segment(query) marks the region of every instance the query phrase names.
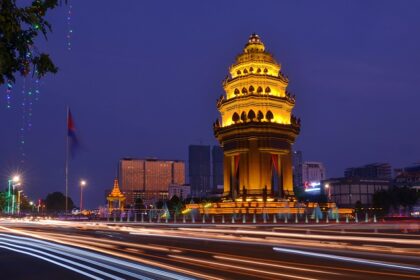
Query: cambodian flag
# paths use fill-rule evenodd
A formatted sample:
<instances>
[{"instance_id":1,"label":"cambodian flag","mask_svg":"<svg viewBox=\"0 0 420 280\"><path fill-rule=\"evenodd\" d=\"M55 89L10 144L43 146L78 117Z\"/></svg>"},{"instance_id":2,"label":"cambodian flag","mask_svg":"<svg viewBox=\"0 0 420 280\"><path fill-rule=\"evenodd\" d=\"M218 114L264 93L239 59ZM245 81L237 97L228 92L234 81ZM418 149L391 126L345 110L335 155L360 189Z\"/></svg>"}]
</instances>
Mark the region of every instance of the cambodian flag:
<instances>
[{"instance_id":1,"label":"cambodian flag","mask_svg":"<svg viewBox=\"0 0 420 280\"><path fill-rule=\"evenodd\" d=\"M68 145L69 145L68 148L72 157L74 156L77 149L79 145L78 138L77 140L75 126L74 122L70 109L68 109L67 123L67 127Z\"/></svg>"}]
</instances>

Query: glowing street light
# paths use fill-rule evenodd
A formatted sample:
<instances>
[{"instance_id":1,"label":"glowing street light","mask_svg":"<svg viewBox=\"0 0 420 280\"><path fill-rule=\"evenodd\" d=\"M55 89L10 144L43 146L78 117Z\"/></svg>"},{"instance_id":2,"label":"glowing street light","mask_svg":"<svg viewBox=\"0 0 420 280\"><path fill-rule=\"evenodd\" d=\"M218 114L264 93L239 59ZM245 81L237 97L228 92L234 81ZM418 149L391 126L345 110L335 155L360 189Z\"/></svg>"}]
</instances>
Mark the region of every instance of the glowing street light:
<instances>
[{"instance_id":1,"label":"glowing street light","mask_svg":"<svg viewBox=\"0 0 420 280\"><path fill-rule=\"evenodd\" d=\"M331 189L329 184L325 184L325 189L329 190L328 191L328 201L332 200L331 199Z\"/></svg>"},{"instance_id":2,"label":"glowing street light","mask_svg":"<svg viewBox=\"0 0 420 280\"><path fill-rule=\"evenodd\" d=\"M7 202L8 200L7 207L7 213L10 214L10 213L13 214L14 212L15 203L14 200L14 187L20 184L20 176L18 175L13 175L8 181L8 189Z\"/></svg>"},{"instance_id":3,"label":"glowing street light","mask_svg":"<svg viewBox=\"0 0 420 280\"><path fill-rule=\"evenodd\" d=\"M80 212L82 212L83 208L83 189L86 185L88 183L84 180L81 180L80 183Z\"/></svg>"}]
</instances>

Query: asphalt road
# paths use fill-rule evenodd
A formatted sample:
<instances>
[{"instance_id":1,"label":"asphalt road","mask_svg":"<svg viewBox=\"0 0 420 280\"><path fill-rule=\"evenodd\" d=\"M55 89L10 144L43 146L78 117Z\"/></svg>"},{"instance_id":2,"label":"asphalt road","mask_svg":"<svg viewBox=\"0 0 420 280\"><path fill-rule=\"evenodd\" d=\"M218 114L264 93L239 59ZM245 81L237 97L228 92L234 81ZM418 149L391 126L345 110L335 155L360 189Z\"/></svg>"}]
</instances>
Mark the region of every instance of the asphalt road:
<instances>
[{"instance_id":1,"label":"asphalt road","mask_svg":"<svg viewBox=\"0 0 420 280\"><path fill-rule=\"evenodd\" d=\"M165 224L157 225L95 223L87 222L62 222L56 221L22 222L3 220L0 224L0 238L1 254L6 249L19 249L21 253L13 252L8 262L0 262L1 270L12 271L21 267L29 268L20 271L19 277L14 279L39 279L28 277L35 275L34 271L48 271L61 274L60 278L38 278L46 279L215 279L420 279L420 243L419 224L349 224L297 225L290 224L257 226L253 225L214 225L210 224L178 225ZM37 256L23 255L30 252ZM71 267L66 270L60 264ZM49 260L38 259L39 255ZM51 260L60 263L54 265Z\"/></svg>"}]
</instances>

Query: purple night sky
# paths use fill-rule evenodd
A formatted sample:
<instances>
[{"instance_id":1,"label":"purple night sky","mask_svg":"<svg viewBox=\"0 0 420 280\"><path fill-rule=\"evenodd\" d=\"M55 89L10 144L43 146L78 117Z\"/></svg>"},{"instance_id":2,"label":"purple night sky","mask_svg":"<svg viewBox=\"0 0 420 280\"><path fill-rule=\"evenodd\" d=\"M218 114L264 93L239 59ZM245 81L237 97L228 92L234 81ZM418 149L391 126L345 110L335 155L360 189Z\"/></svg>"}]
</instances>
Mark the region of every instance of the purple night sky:
<instances>
[{"instance_id":1,"label":"purple night sky","mask_svg":"<svg viewBox=\"0 0 420 280\"><path fill-rule=\"evenodd\" d=\"M95 207L104 203L104 189L111 188L119 157L152 157L187 160L188 144L216 144L211 125L218 115L215 101L223 92L221 82L252 32L259 34L268 49L282 65L282 70L290 79L289 90L298 97L294 113L302 119L302 130L294 149L303 150L304 159L325 162L328 176L342 176L344 168L374 162L389 162L394 167L403 167L419 160L420 105L420 2L412 1L193 1L125 1L117 4L113 1L68 1L74 6L71 21L73 30L72 51L67 51L66 44L68 6L59 7L48 15L54 29L48 41L40 40L39 48L49 52L60 69L58 74L48 76L41 81L39 100L33 104L32 130L25 132L26 163L21 164L19 131L22 121L22 78L13 88L11 109L6 109L5 86L1 88L0 111L0 185L6 187L8 176L16 170L22 171L26 191L34 200L56 190L64 192L64 166L66 123L66 104L71 107L77 130L83 148L71 162L70 194L77 205L79 201L78 179L84 178L89 182L85 192L86 206Z\"/></svg>"}]
</instances>

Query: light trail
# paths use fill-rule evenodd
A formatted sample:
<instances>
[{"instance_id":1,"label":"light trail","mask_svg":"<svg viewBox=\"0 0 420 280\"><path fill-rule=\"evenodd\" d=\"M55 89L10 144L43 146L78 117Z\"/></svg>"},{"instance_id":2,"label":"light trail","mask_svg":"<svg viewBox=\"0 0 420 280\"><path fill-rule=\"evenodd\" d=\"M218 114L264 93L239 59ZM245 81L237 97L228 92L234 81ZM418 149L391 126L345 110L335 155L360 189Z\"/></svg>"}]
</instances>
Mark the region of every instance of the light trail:
<instances>
[{"instance_id":1,"label":"light trail","mask_svg":"<svg viewBox=\"0 0 420 280\"><path fill-rule=\"evenodd\" d=\"M54 244L43 243L42 245L38 245L38 240L34 240L34 242L20 241L13 240L14 236L11 238L0 238L0 240L5 240L11 242L11 243L16 242L16 243L26 245L26 247L22 246L14 245L2 242L0 244L6 245L19 248L23 250L34 252L54 258L61 260L61 261L69 263L75 266L78 266L105 276L118 280L123 280L125 279L110 274L79 263L74 262L68 259L64 259L60 257L38 250L35 250L31 248L28 248L28 246L34 247L46 250L61 255L75 259L108 269L123 274L133 277L137 279L151 280L153 279L138 274L129 272L125 270L112 266L90 259L86 258L87 257L91 257L94 259L98 259L93 255L89 254L89 252L84 251L76 250L72 248L63 246L59 246L60 251L52 248L59 247ZM63 251L69 251L72 253L66 253ZM78 256L80 255L87 256L83 257Z\"/></svg>"},{"instance_id":2,"label":"light trail","mask_svg":"<svg viewBox=\"0 0 420 280\"><path fill-rule=\"evenodd\" d=\"M206 232L238 234L242 234L270 236L289 237L293 238L310 239L334 240L355 241L361 241L377 243L378 242L399 244L420 245L420 240L416 239L407 239L385 238L362 237L352 236L337 236L313 234L287 233L276 232L262 231L256 231L242 230L238 229L236 230L214 229L180 228L178 229L184 231Z\"/></svg>"},{"instance_id":3,"label":"light trail","mask_svg":"<svg viewBox=\"0 0 420 280\"><path fill-rule=\"evenodd\" d=\"M56 259L56 262L61 261L61 264L67 263L73 265L72 270L76 271L81 274L81 270L75 268L75 266L94 272L110 278L116 280L123 280L125 279L105 272L83 264L75 262L65 258L59 257L55 255L23 246L16 245L3 242L0 242L0 246L3 248L15 251L19 250L21 252L25 252L30 255L35 256L44 255L43 259L47 259L51 260ZM31 245L29 242L25 245ZM140 279L140 275L138 275L138 279ZM71 266L66 265L67 268ZM103 278L98 278L101 279Z\"/></svg>"},{"instance_id":4,"label":"light trail","mask_svg":"<svg viewBox=\"0 0 420 280\"><path fill-rule=\"evenodd\" d=\"M16 233L16 234L27 235L41 239L48 240L63 244L70 245L96 251L105 254L103 255L99 255L101 259L108 260L111 262L117 263L134 269L150 269L155 271L151 273L166 273L166 277L170 277L176 279L181 279L188 280L193 279L177 274L172 274L171 277L169 273L162 270L154 269L137 264L105 256L106 255L110 255L124 259L127 259L132 261L137 262L164 269L168 271L176 271L176 272L201 278L201 279L222 280L220 278L189 270L146 259L132 256L127 254L120 253L96 247L94 245L90 246L78 244L77 242L64 241L45 236L39 233L34 235L32 232L26 232L21 230L11 229L4 227L0 226L0 229L4 229ZM39 242L44 242L46 241L39 240ZM172 276L177 276L174 278Z\"/></svg>"},{"instance_id":5,"label":"light trail","mask_svg":"<svg viewBox=\"0 0 420 280\"><path fill-rule=\"evenodd\" d=\"M403 237L414 237L418 239L419 235L404 233L406 234L398 233L387 233L383 232L379 233L371 232L355 231L351 228L346 225L346 227L342 227L339 229L334 230L332 229L306 228L294 226L296 227L292 227L282 226L273 227L273 230L299 231L305 231L305 232L309 231L311 232L330 233L343 235L348 234L356 235L354 234L363 235L368 235L378 237L382 236ZM331 226L336 226L336 225L332 223ZM368 229L373 230L370 228L366 227L366 229ZM346 230L343 233L342 230ZM361 229L360 227L357 229Z\"/></svg>"},{"instance_id":6,"label":"light trail","mask_svg":"<svg viewBox=\"0 0 420 280\"><path fill-rule=\"evenodd\" d=\"M38 258L43 260L54 264L59 266L70 270L80 274L91 278L97 280L101 280L103 279L96 276L83 271L78 269L64 264L45 257L40 256L29 252L12 248L7 247L9 246L4 246L0 245L0 249L1 248L24 254L29 255L33 257Z\"/></svg>"},{"instance_id":7,"label":"light trail","mask_svg":"<svg viewBox=\"0 0 420 280\"><path fill-rule=\"evenodd\" d=\"M397 264L387 263L389 262L374 261L365 259L349 257L346 257L338 255L311 252L307 251L299 250L284 248L274 247L273 250L279 252L295 254L313 257L316 257L337 260L346 261L355 263L359 263L367 265L371 265L383 267L400 269L409 271L420 272L420 268L418 267L409 266Z\"/></svg>"},{"instance_id":8,"label":"light trail","mask_svg":"<svg viewBox=\"0 0 420 280\"><path fill-rule=\"evenodd\" d=\"M207 225L211 228L195 225L191 228L174 227L163 224L156 228L151 225L142 226L130 224L122 226L99 223L73 222L47 220L40 223L34 222L26 223L11 221L9 227L0 227L10 233L24 235L90 250L100 253L101 260L94 259L93 254L86 260L79 258L87 256L67 256L96 266L93 260L119 269L137 271L137 268L105 260L104 255L122 261L126 260L133 265L138 263L203 279L221 280L220 273L235 274L241 280L240 274L270 279L285 278L283 270L275 271L279 269L291 270L288 275L300 280L313 278L304 278L305 274L312 275L318 273L324 277L334 275L346 277L356 273L362 275L369 274L378 276L419 278L409 272L420 273L420 267L397 263L405 259L409 262L417 261L418 257L406 255L419 255L420 239L405 239L397 237L411 237L417 235L386 234L364 237L350 234L364 235L364 232L345 232L351 236L342 236L340 231L309 229L317 234L299 232L308 229L298 229L277 227L274 229L286 229L285 232L262 230L258 227L236 228L237 224L226 227ZM318 255L305 255L310 257L356 263L361 265L389 268L383 271L366 268L352 269L343 265L335 267L305 263L305 258L297 263L272 261L275 255L271 252L271 259L243 257L243 254L233 255L223 254L224 250L213 252L206 250L191 249L199 243L190 243L191 240L237 244L238 249L242 245L266 245L268 251L273 250L280 253L275 248L283 249L281 245L300 250L286 249L288 254L296 254L302 252ZM154 238L151 244L144 241L140 243L108 239L114 237L127 239L127 234ZM348 250L361 251L367 259L339 256L348 254ZM165 240L169 238L183 239L174 244L188 244L184 247L165 246ZM380 257L392 257L398 260L393 263L373 260ZM58 255L47 246L43 247L38 244L40 250L47 250ZM310 250L327 252L327 254L316 253L305 251L306 247ZM120 271L98 265L102 268L124 274ZM338 235L320 235L324 232L332 232ZM400 270L400 274L392 273L389 269ZM207 275L213 271L218 271L213 275ZM140 240L133 236L131 240ZM298 232L287 232L296 229ZM53 250L60 250L57 246ZM397 246L402 243L406 246ZM70 231L65 228L75 229Z\"/></svg>"},{"instance_id":9,"label":"light trail","mask_svg":"<svg viewBox=\"0 0 420 280\"><path fill-rule=\"evenodd\" d=\"M253 245L261 245L270 246L287 245L303 247L304 246L314 247L320 249L328 248L332 250L350 250L374 253L378 252L385 253L395 253L406 254L400 257L409 258L405 255L419 255L420 253L419 249L403 248L379 247L354 245L346 243L339 243L327 241L297 239L269 237L262 238L228 235L216 235L208 234L204 231L195 232L180 235L172 231L165 232L161 231L150 232L150 230L137 230L128 232L133 235L140 235L144 236L168 238L182 239L202 241L219 242ZM380 240L376 241L380 243Z\"/></svg>"},{"instance_id":10,"label":"light trail","mask_svg":"<svg viewBox=\"0 0 420 280\"><path fill-rule=\"evenodd\" d=\"M145 279L152 280L152 279L139 274L133 273L105 264L98 262L97 260L107 261L107 262L125 267L135 268L137 270L174 279L192 280L192 278L187 277L169 272L134 264L94 253L44 241L30 238L13 236L7 236L1 233L0 236L5 236L10 238L0 238L0 240L5 240L11 242L17 242L24 245L39 248L43 248L46 250L59 254L103 267L139 279ZM124 280L124 278L117 277L109 274L70 260L66 259L38 250L26 247L4 243L0 241L0 243L8 246L17 247L25 250L34 252L58 259L64 262L87 269L111 278L113 279ZM49 247L45 249L43 246ZM56 248L58 249L51 249Z\"/></svg>"},{"instance_id":11,"label":"light trail","mask_svg":"<svg viewBox=\"0 0 420 280\"><path fill-rule=\"evenodd\" d=\"M231 262L237 262L251 264L255 265L264 266L275 268L282 268L292 270L302 271L307 272L311 272L325 274L338 275L342 275L341 273L337 273L318 270L288 266L276 264L273 264L265 262L258 262L241 258L237 257L238 256L232 257L228 257L216 255L212 256L217 259L233 261Z\"/></svg>"},{"instance_id":12,"label":"light trail","mask_svg":"<svg viewBox=\"0 0 420 280\"><path fill-rule=\"evenodd\" d=\"M317 278L313 278L307 277L288 274L280 273L264 270L262 270L251 268L235 265L231 265L224 263L217 262L204 260L200 259L181 256L175 255L168 255L169 257L186 260L188 261L195 262L212 265L226 267L226 268L237 269L252 272L266 274L275 276L280 277L284 277L296 279L307 280L318 280Z\"/></svg>"}]
</instances>

